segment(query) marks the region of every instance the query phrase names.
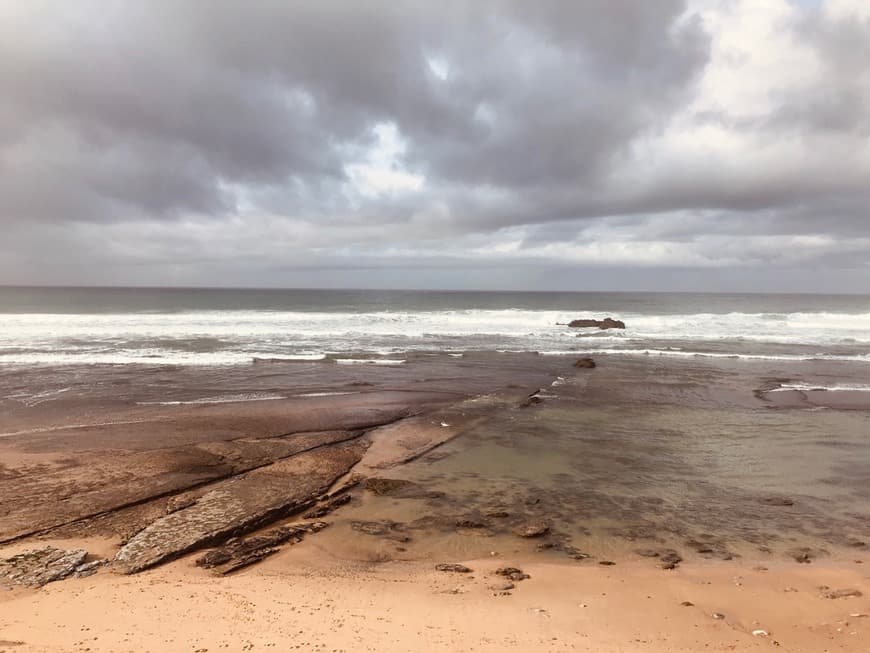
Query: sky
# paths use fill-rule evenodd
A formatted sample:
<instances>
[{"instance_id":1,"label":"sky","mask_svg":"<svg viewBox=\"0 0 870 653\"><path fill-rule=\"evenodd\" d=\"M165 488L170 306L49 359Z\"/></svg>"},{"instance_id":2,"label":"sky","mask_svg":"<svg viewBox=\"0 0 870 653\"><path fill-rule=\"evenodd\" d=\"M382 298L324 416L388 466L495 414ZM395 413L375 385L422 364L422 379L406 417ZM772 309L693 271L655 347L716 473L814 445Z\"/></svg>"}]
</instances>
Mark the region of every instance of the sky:
<instances>
[{"instance_id":1,"label":"sky","mask_svg":"<svg viewBox=\"0 0 870 653\"><path fill-rule=\"evenodd\" d=\"M491 289L870 292L870 3L866 0L526 0L313 2L197 0L151 0L139 3L104 0L0 0L0 284Z\"/></svg>"}]
</instances>

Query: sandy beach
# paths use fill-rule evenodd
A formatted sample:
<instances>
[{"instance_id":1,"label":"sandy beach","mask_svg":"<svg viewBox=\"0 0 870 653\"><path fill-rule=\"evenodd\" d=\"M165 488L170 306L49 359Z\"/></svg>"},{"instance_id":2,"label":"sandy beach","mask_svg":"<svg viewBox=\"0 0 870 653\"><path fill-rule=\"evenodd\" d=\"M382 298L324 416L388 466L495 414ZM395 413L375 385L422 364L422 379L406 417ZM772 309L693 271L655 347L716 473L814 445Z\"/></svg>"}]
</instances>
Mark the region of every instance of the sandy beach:
<instances>
[{"instance_id":1,"label":"sandy beach","mask_svg":"<svg viewBox=\"0 0 870 653\"><path fill-rule=\"evenodd\" d=\"M461 358L425 355L400 366L340 366L321 363L273 363L218 370L92 368L90 382L56 400L7 410L1 442L0 559L46 547L82 554L67 578L38 587L15 581L6 565L0 606L0 651L408 650L671 651L723 650L865 651L870 633L870 582L863 559L867 551L864 393L842 396L825 408L826 392L793 390L835 370L840 378L861 377L861 365L649 360L601 355L594 369L576 368L572 357L483 354ZM279 391L284 399L199 402L196 398ZM90 391L114 384L117 395Z\"/></svg>"},{"instance_id":2,"label":"sandy beach","mask_svg":"<svg viewBox=\"0 0 870 653\"><path fill-rule=\"evenodd\" d=\"M646 560L629 559L612 566L543 563L502 554L485 559L461 561L474 571L464 575L435 571L432 565L417 562L355 563L327 558L314 542L290 549L253 568L229 577L213 578L185 559L132 577L108 573L51 584L39 590L14 590L2 598L0 651L233 651L258 650L363 651L741 651L745 650L824 651L866 651L870 632L870 579L862 566L850 560L827 561L823 564L702 562L665 572ZM504 580L492 572L508 563L531 575L508 593L491 589ZM860 589L864 597L828 599L822 587Z\"/></svg>"}]
</instances>

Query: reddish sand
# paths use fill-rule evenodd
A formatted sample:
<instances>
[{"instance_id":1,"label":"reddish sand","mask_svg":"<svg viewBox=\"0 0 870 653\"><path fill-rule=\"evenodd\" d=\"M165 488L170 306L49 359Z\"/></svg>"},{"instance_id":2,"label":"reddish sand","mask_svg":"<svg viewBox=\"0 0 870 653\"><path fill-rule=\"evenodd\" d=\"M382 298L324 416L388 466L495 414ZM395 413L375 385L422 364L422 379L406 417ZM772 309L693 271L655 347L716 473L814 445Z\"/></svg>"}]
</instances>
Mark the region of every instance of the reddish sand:
<instances>
[{"instance_id":1,"label":"reddish sand","mask_svg":"<svg viewBox=\"0 0 870 653\"><path fill-rule=\"evenodd\" d=\"M0 651L244 651L248 650L369 651L687 651L779 650L819 653L825 651L867 651L870 634L870 580L863 566L843 559L805 565L785 561L762 569L748 561L685 563L675 571L664 571L644 559L605 567L593 563L555 564L504 558L462 561L475 571L469 574L437 572L430 563L392 562L377 564L326 559L314 540L286 550L259 565L229 577L217 578L194 566L192 557L134 576L119 576L105 569L93 577L53 583L38 590L13 589L0 598ZM492 572L506 564L521 567L532 578L517 583L510 595L499 595L489 587L504 581ZM862 597L825 599L822 587L861 590ZM105 542L81 542L92 550L107 547Z\"/></svg>"}]
</instances>

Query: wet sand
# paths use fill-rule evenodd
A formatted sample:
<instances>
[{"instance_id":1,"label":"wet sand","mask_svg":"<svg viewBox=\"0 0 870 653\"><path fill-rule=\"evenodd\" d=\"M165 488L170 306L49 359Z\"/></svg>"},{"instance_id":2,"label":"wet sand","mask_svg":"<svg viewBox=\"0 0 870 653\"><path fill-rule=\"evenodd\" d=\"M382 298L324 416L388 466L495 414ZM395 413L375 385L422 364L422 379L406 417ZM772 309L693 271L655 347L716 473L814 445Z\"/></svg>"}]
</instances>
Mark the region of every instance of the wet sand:
<instances>
[{"instance_id":1,"label":"wet sand","mask_svg":"<svg viewBox=\"0 0 870 653\"><path fill-rule=\"evenodd\" d=\"M870 477L867 472L870 393L808 392L792 396L783 383L867 382L866 364L600 357L594 370L575 369L571 357L473 353L465 357L415 356L399 367L284 362L223 369L157 368L26 369L0 379L0 557L49 544L87 550L91 558L119 558L89 578L71 578L36 589L14 586L0 597L0 650L247 650L267 647L315 650L418 650L422 640L427 650L748 650L780 644L785 651L866 650L866 617L869 587L863 561L870 535ZM202 553L232 537L262 534L316 511L329 527L266 551L260 563L223 578L195 565ZM489 588L505 581L491 573L507 564L531 574L505 596ZM442 562L461 562L475 570L470 575L433 571ZM836 589L856 589L863 595L829 600L823 594ZM537 537L517 537L530 524L544 525ZM668 551L680 558L672 570L661 568ZM7 400L30 387L31 398Z\"/></svg>"}]
</instances>

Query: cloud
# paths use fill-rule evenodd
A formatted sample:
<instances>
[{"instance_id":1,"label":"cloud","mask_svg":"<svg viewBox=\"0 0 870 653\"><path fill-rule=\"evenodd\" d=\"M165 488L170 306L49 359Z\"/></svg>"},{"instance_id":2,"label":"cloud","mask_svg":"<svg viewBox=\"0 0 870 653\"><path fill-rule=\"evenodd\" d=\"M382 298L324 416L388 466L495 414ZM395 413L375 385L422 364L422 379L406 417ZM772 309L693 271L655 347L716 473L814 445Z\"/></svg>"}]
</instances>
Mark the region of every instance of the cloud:
<instances>
[{"instance_id":1,"label":"cloud","mask_svg":"<svg viewBox=\"0 0 870 653\"><path fill-rule=\"evenodd\" d=\"M724 288L751 267L761 287L782 288L783 272L809 266L826 270L820 288L861 290L870 279L870 214L870 15L864 0L828 0L819 4L781 0L543 1L303 3L160 0L139 5L0 1L0 228L0 282L214 283L220 285L318 285L314 270L331 270L328 284L491 285L498 266L504 287L529 285L536 269L606 268L675 288L670 269L721 270L722 281L705 276L707 285ZM458 279L436 271L460 268L469 271ZM404 269L401 279L382 270Z\"/></svg>"}]
</instances>

